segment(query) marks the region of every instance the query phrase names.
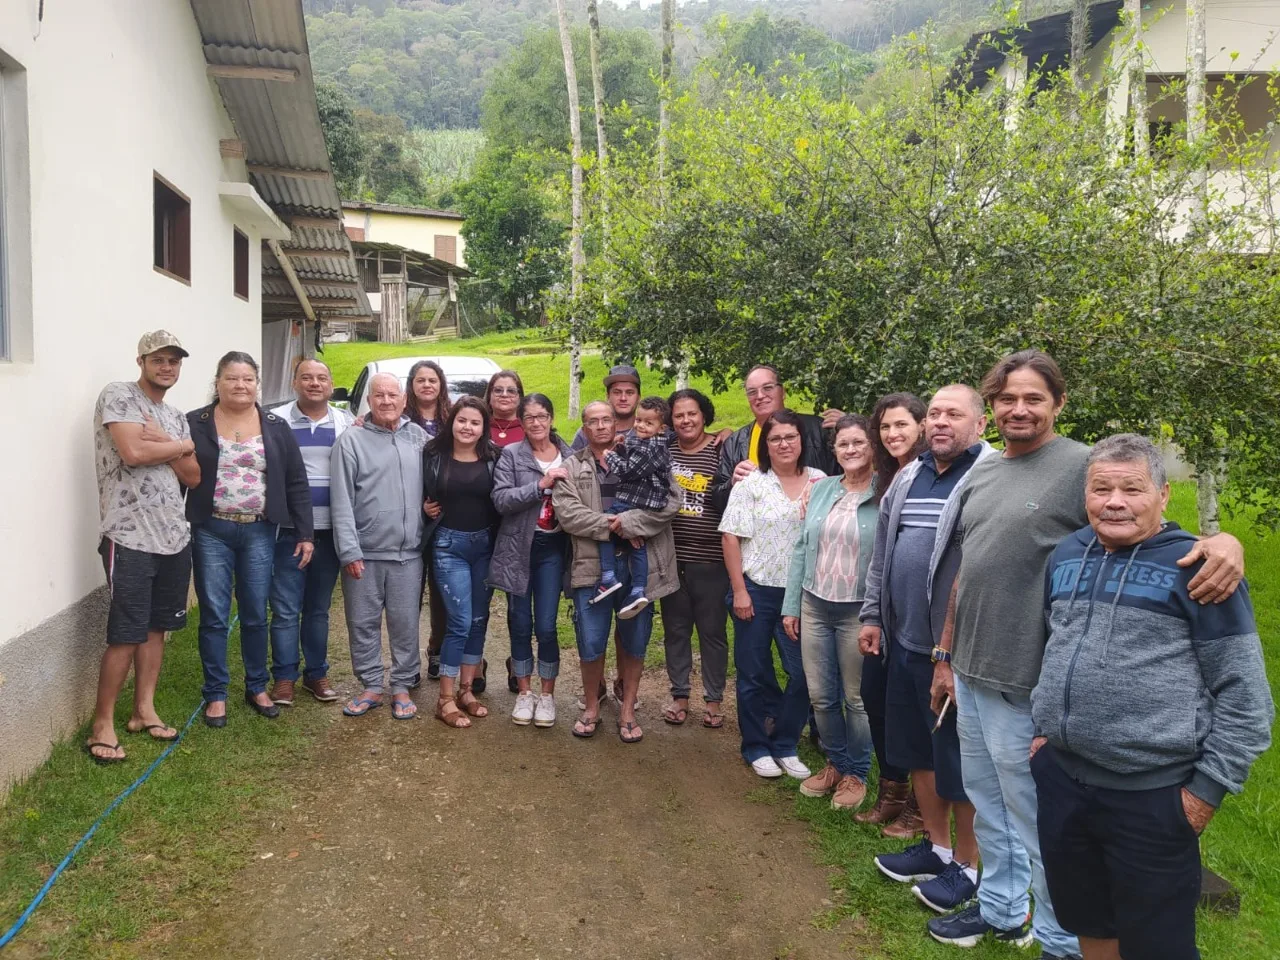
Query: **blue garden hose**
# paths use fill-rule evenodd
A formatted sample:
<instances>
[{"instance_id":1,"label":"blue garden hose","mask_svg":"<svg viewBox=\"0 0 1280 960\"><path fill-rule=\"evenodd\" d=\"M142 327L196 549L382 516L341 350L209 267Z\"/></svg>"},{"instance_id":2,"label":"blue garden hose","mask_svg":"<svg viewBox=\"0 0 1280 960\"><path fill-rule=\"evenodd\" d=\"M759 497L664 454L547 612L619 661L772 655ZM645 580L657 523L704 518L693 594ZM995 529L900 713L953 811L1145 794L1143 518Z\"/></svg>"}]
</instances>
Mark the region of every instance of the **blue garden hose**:
<instances>
[{"instance_id":1,"label":"blue garden hose","mask_svg":"<svg viewBox=\"0 0 1280 960\"><path fill-rule=\"evenodd\" d=\"M175 750L205 706L207 702L202 699L177 736L137 779L114 799L59 864L15 922L0 938L0 950L9 944L25 925L46 896L54 884L78 853L93 836L99 827L116 808L146 781L165 759ZM236 626L238 614L232 620L228 632Z\"/></svg>"}]
</instances>

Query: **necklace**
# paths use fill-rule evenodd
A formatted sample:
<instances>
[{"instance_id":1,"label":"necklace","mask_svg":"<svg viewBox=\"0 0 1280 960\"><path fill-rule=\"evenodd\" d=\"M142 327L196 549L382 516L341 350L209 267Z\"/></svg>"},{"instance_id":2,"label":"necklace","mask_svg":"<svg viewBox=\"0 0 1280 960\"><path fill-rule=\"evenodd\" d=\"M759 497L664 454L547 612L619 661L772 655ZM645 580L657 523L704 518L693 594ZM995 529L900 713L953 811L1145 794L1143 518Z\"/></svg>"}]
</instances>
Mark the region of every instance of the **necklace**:
<instances>
[{"instance_id":1,"label":"necklace","mask_svg":"<svg viewBox=\"0 0 1280 960\"><path fill-rule=\"evenodd\" d=\"M518 423L518 419L502 421L495 418L493 421L494 426L498 428L498 435L499 439L505 439L509 429L513 429Z\"/></svg>"}]
</instances>

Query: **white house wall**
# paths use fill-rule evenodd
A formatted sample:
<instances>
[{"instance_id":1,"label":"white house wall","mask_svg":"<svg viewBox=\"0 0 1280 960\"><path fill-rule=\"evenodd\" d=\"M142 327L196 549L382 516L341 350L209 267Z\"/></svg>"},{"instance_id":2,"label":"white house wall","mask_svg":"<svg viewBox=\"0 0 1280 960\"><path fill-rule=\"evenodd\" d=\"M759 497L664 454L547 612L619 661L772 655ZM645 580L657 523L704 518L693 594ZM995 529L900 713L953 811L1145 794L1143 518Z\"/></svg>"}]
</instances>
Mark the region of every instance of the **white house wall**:
<instances>
[{"instance_id":1,"label":"white house wall","mask_svg":"<svg viewBox=\"0 0 1280 960\"><path fill-rule=\"evenodd\" d=\"M1206 7L1207 71L1213 73L1254 70L1266 71L1280 67L1280 3L1260 3L1254 0L1208 0ZM1184 74L1186 69L1186 0L1156 1L1143 9L1145 51L1149 73Z\"/></svg>"},{"instance_id":2,"label":"white house wall","mask_svg":"<svg viewBox=\"0 0 1280 960\"><path fill-rule=\"evenodd\" d=\"M217 142L236 133L206 72L200 37L187 0L64 0L44 4L44 23L38 23L36 0L0 2L0 53L26 70L30 180L30 318L17 317L32 331L30 357L0 364L0 405L7 464L0 474L0 648L0 790L46 756L50 741L80 723L90 707L105 623L102 600L104 577L96 549L98 522L91 421L96 395L107 381L136 379L135 348L140 333L160 326L177 333L191 354L169 400L185 410L206 402L216 359L229 349L260 350L260 237L249 229L250 295L248 302L233 296L233 220L218 198L218 182L226 177ZM191 285L181 283L153 270L153 170L191 198Z\"/></svg>"}]
</instances>

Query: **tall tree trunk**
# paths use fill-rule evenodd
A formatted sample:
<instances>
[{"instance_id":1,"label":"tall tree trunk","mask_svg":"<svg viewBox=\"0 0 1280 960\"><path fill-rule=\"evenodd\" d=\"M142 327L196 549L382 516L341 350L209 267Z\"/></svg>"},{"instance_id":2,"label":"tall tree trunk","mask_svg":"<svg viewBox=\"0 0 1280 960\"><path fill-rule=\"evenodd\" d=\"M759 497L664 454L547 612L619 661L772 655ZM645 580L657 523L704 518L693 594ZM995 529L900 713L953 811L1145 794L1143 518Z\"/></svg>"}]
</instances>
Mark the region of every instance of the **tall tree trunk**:
<instances>
[{"instance_id":1,"label":"tall tree trunk","mask_svg":"<svg viewBox=\"0 0 1280 960\"><path fill-rule=\"evenodd\" d=\"M661 33L660 89L659 112L658 157L659 188L662 208L665 213L668 192L670 109L669 104L672 90L674 49L674 0L661 0L660 21ZM677 389L686 389L689 384L689 364L687 354L678 362L676 385Z\"/></svg>"},{"instance_id":2,"label":"tall tree trunk","mask_svg":"<svg viewBox=\"0 0 1280 960\"><path fill-rule=\"evenodd\" d=\"M1197 489L1197 509L1200 536L1212 536L1221 532L1219 502L1219 494L1226 472L1225 458L1220 458L1207 468L1197 467L1196 473Z\"/></svg>"},{"instance_id":3,"label":"tall tree trunk","mask_svg":"<svg viewBox=\"0 0 1280 960\"><path fill-rule=\"evenodd\" d=\"M598 165L598 172L597 176L601 186L602 231L607 245L608 221L608 195L604 188L607 184L607 147L605 121L606 110L601 58L601 47L600 26L597 0L587 0L587 12L589 24L591 73L594 102Z\"/></svg>"},{"instance_id":4,"label":"tall tree trunk","mask_svg":"<svg viewBox=\"0 0 1280 960\"><path fill-rule=\"evenodd\" d=\"M578 86L566 0L557 0L558 23L565 69L569 106L572 153L571 208L571 238L570 348L569 419L575 419L580 415L581 369L581 345L579 337L580 319L578 315L580 294L585 267L585 256L582 236L583 194L582 139Z\"/></svg>"},{"instance_id":5,"label":"tall tree trunk","mask_svg":"<svg viewBox=\"0 0 1280 960\"><path fill-rule=\"evenodd\" d=\"M1073 0L1070 41L1070 73L1073 86L1078 92L1083 89L1085 78L1085 62L1088 54L1089 18L1088 0Z\"/></svg>"},{"instance_id":6,"label":"tall tree trunk","mask_svg":"<svg viewBox=\"0 0 1280 960\"><path fill-rule=\"evenodd\" d=\"M1132 32L1131 45L1128 52L1127 67L1129 90L1129 107L1132 121L1134 153L1137 158L1146 158L1149 154L1149 119L1146 92L1146 74L1142 27L1141 0L1125 0L1125 10L1129 28Z\"/></svg>"}]
</instances>

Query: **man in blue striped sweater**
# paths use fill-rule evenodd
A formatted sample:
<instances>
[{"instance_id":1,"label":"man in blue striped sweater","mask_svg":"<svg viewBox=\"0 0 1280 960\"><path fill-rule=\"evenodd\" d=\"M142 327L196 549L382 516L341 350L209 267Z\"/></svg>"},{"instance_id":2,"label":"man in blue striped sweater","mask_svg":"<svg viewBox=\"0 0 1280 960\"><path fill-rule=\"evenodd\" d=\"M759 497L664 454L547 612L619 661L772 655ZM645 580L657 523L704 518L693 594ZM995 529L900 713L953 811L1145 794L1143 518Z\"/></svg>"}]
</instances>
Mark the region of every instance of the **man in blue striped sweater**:
<instances>
[{"instance_id":1,"label":"man in blue striped sweater","mask_svg":"<svg viewBox=\"0 0 1280 960\"><path fill-rule=\"evenodd\" d=\"M300 659L305 661L302 686L318 700L330 703L340 698L329 682L327 656L330 604L340 568L334 544L330 513L330 467L332 448L343 431L354 423L350 413L329 403L334 391L331 373L322 361L307 358L298 363L293 380L296 400L274 412L291 426L300 448L308 476L315 526L315 549L308 567L298 568L297 545L293 529L282 526L277 540L270 600L272 615L270 630L273 682L270 696L277 705L292 706Z\"/></svg>"}]
</instances>

